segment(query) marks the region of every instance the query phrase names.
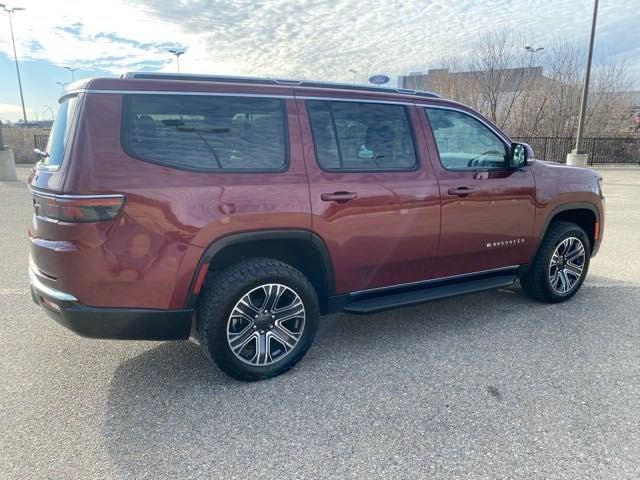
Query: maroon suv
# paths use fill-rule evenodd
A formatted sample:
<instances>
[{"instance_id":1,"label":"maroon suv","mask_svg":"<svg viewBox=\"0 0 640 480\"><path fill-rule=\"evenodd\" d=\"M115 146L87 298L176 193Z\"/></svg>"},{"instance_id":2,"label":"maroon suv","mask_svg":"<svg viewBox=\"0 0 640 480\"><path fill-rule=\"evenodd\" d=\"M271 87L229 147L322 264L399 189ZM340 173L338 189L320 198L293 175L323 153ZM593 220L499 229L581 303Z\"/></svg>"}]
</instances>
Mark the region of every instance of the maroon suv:
<instances>
[{"instance_id":1,"label":"maroon suv","mask_svg":"<svg viewBox=\"0 0 640 480\"><path fill-rule=\"evenodd\" d=\"M35 213L29 231L31 250L29 273L33 297L56 321L85 337L117 339L188 339L192 330L204 349L227 374L246 380L272 377L292 367L311 346L321 314L339 311L364 314L460 294L507 286L519 279L525 291L539 301L565 301L579 289L602 237L604 211L600 177L591 170L536 161L528 145L516 144L484 117L465 106L430 93L321 83L228 77L135 73L119 79L94 79L73 84L63 97L47 148L29 179Z\"/></svg>"}]
</instances>

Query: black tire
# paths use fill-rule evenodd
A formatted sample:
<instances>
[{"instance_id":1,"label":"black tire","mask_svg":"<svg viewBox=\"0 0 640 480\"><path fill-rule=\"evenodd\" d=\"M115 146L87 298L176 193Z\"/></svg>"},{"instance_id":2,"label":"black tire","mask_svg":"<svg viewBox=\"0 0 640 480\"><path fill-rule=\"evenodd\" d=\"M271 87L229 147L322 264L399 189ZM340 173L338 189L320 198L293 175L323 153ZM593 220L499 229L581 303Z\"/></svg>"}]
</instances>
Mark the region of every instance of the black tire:
<instances>
[{"instance_id":1,"label":"black tire","mask_svg":"<svg viewBox=\"0 0 640 480\"><path fill-rule=\"evenodd\" d=\"M310 347L317 331L319 320L319 303L315 289L306 276L292 266L277 260L266 258L250 258L242 261L212 275L203 288L198 303L197 329L201 347L222 371L239 380L250 381L262 380L279 375L293 367L304 355ZM257 366L249 364L238 358L227 341L227 325L231 314L238 301L254 288L271 283L285 285L298 295L304 306L304 326L294 347L280 359L270 364Z\"/></svg>"},{"instance_id":2,"label":"black tire","mask_svg":"<svg viewBox=\"0 0 640 480\"><path fill-rule=\"evenodd\" d=\"M574 295L580 288L587 274L591 253L591 246L588 236L582 228L570 222L556 221L550 225L535 257L528 270L520 279L523 290L531 297L542 302L555 303L566 301ZM552 287L549 270L553 254L559 244L570 237L574 237L581 241L585 250L585 256L583 270L576 284L566 293L559 293Z\"/></svg>"}]
</instances>

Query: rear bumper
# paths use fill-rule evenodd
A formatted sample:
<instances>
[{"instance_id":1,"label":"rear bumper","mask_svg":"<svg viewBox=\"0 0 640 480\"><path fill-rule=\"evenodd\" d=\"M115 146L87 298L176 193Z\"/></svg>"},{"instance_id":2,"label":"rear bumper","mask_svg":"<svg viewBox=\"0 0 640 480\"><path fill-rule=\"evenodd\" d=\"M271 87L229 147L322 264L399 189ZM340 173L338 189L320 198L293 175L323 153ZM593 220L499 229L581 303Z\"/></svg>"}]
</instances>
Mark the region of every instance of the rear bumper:
<instances>
[{"instance_id":1,"label":"rear bumper","mask_svg":"<svg viewBox=\"0 0 640 480\"><path fill-rule=\"evenodd\" d=\"M71 294L54 289L41 282L36 273L30 268L29 277L32 297L35 303L44 308L48 315L61 325L84 337L107 339L140 340L181 340L189 338L193 313L193 309L171 310L143 309L139 308L112 308L90 307L82 304Z\"/></svg>"}]
</instances>

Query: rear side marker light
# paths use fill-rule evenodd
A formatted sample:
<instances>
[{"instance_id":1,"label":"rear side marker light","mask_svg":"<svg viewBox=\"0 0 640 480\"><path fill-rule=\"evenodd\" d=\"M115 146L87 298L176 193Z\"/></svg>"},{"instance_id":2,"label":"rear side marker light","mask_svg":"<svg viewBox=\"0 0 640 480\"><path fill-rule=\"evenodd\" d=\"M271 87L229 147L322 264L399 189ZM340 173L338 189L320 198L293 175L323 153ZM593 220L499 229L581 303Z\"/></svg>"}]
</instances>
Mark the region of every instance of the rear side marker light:
<instances>
[{"instance_id":1,"label":"rear side marker light","mask_svg":"<svg viewBox=\"0 0 640 480\"><path fill-rule=\"evenodd\" d=\"M61 310L59 306L59 305L52 301L47 299L48 298L41 297L41 301L47 306L52 309L56 311L60 311Z\"/></svg>"},{"instance_id":2,"label":"rear side marker light","mask_svg":"<svg viewBox=\"0 0 640 480\"><path fill-rule=\"evenodd\" d=\"M205 277L209 267L209 263L206 263L201 265L198 271L193 287L192 291L194 295L198 295L204 282Z\"/></svg>"},{"instance_id":3,"label":"rear side marker light","mask_svg":"<svg viewBox=\"0 0 640 480\"><path fill-rule=\"evenodd\" d=\"M35 214L40 217L63 222L72 223L83 223L108 221L116 218L122 209L125 201L125 196L120 194L110 195L66 195L42 194L32 191Z\"/></svg>"},{"instance_id":4,"label":"rear side marker light","mask_svg":"<svg viewBox=\"0 0 640 480\"><path fill-rule=\"evenodd\" d=\"M597 241L599 237L599 224L600 223L596 222L594 224L594 240L596 240Z\"/></svg>"}]
</instances>

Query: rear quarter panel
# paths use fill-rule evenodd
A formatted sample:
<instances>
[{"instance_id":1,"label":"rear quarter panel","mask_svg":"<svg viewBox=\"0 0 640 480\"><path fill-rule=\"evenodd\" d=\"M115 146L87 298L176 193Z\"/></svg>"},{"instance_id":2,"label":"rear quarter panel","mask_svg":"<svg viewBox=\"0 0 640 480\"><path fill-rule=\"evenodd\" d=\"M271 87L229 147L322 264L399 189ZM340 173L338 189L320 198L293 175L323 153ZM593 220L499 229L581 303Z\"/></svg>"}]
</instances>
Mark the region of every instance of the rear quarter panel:
<instances>
[{"instance_id":1,"label":"rear quarter panel","mask_svg":"<svg viewBox=\"0 0 640 480\"><path fill-rule=\"evenodd\" d=\"M83 257L83 265L75 268L72 290L81 302L96 306L163 308L178 308L184 305L196 267L206 247L219 238L233 233L276 228L311 229L309 192L301 152L300 130L294 104L287 100L287 115L289 131L289 169L279 173L197 173L165 167L130 157L123 151L120 140L120 128L122 113L122 94L86 94L78 129L75 147L67 169L64 191L76 193L123 193L127 197L123 213L100 238Z\"/></svg>"}]
</instances>

